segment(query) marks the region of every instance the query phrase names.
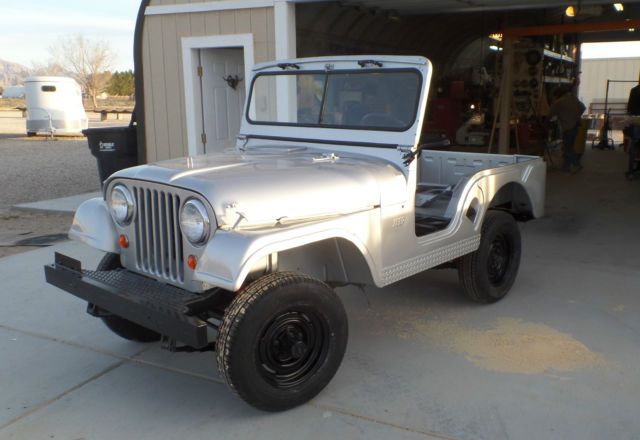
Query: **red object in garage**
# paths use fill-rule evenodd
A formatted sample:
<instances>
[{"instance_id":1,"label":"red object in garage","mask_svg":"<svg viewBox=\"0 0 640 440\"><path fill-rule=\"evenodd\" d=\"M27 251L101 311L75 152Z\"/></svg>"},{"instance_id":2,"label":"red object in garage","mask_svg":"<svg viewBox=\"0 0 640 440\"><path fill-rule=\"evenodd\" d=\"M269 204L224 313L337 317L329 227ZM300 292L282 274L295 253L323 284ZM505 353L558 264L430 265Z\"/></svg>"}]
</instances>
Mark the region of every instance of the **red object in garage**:
<instances>
[{"instance_id":1,"label":"red object in garage","mask_svg":"<svg viewBox=\"0 0 640 440\"><path fill-rule=\"evenodd\" d=\"M450 84L450 92L449 94L450 98L458 100L463 100L465 95L464 82L465 81L451 81Z\"/></svg>"},{"instance_id":2,"label":"red object in garage","mask_svg":"<svg viewBox=\"0 0 640 440\"><path fill-rule=\"evenodd\" d=\"M432 109L433 120L430 125L431 127L440 129L446 131L447 137L453 144L455 141L455 135L458 128L462 125L461 114L462 114L461 101L457 99L445 97L438 97L434 99L434 103Z\"/></svg>"}]
</instances>

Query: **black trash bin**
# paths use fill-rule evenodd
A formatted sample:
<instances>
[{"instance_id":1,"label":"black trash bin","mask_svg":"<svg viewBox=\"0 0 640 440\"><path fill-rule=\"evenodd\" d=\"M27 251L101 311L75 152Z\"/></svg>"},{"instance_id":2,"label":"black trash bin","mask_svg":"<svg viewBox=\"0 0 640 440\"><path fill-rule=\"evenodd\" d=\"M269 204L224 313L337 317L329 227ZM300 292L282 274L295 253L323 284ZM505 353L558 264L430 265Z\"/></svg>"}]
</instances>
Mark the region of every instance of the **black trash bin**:
<instances>
[{"instance_id":1,"label":"black trash bin","mask_svg":"<svg viewBox=\"0 0 640 440\"><path fill-rule=\"evenodd\" d=\"M128 125L130 126L95 128L86 129L81 132L87 137L90 151L97 160L99 177L102 184L110 175L122 169L134 166L138 164L137 153L136 125Z\"/></svg>"}]
</instances>

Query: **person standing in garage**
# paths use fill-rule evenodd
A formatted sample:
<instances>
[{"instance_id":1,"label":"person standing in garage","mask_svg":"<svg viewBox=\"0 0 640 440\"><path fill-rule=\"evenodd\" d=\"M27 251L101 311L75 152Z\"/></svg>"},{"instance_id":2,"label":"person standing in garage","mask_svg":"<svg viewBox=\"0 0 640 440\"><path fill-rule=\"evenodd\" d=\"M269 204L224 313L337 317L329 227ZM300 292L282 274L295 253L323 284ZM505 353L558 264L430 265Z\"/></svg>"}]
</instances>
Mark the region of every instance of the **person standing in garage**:
<instances>
[{"instance_id":1,"label":"person standing in garage","mask_svg":"<svg viewBox=\"0 0 640 440\"><path fill-rule=\"evenodd\" d=\"M640 83L632 88L630 92L627 107L627 111L629 115L636 116L640 116Z\"/></svg>"},{"instance_id":2,"label":"person standing in garage","mask_svg":"<svg viewBox=\"0 0 640 440\"><path fill-rule=\"evenodd\" d=\"M574 145L582 115L586 109L585 105L574 95L570 87L566 86L561 86L556 91L556 101L550 106L549 117L557 116L563 135L564 161L564 170L574 173L583 168L579 162L579 158L574 148Z\"/></svg>"},{"instance_id":3,"label":"person standing in garage","mask_svg":"<svg viewBox=\"0 0 640 440\"><path fill-rule=\"evenodd\" d=\"M633 178L640 170L640 88L640 83L631 89L627 105L627 112L632 119L631 125L628 127L630 136L629 153L629 164L628 171L624 174L629 178ZM637 121L633 119L638 118Z\"/></svg>"}]
</instances>

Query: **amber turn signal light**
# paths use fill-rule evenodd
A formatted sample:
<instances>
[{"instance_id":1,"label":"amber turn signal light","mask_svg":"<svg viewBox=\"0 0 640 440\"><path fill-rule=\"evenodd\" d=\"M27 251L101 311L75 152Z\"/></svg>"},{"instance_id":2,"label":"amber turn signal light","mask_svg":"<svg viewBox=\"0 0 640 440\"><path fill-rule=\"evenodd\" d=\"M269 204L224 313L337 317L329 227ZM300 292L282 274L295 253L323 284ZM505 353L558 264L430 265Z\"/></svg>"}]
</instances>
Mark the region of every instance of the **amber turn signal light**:
<instances>
[{"instance_id":1,"label":"amber turn signal light","mask_svg":"<svg viewBox=\"0 0 640 440\"><path fill-rule=\"evenodd\" d=\"M194 255L190 255L188 258L187 263L189 267L193 270L195 270L197 265L197 259Z\"/></svg>"},{"instance_id":2,"label":"amber turn signal light","mask_svg":"<svg viewBox=\"0 0 640 440\"><path fill-rule=\"evenodd\" d=\"M128 248L129 244L127 237L123 234L124 235L120 235L119 239L119 243L122 248Z\"/></svg>"}]
</instances>

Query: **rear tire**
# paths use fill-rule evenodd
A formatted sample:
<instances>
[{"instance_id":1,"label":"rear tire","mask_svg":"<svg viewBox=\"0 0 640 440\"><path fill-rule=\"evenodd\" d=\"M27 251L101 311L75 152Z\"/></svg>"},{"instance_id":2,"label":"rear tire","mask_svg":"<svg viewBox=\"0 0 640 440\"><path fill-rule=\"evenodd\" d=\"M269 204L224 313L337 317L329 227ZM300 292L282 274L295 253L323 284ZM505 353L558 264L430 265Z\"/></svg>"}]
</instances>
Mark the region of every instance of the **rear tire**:
<instances>
[{"instance_id":1,"label":"rear tire","mask_svg":"<svg viewBox=\"0 0 640 440\"><path fill-rule=\"evenodd\" d=\"M110 315L101 317L106 326L117 335L125 339L137 342L154 342L160 340L161 336L160 334L116 315ZM113 270L122 268L119 254L109 253L103 257L96 270L100 271Z\"/></svg>"},{"instance_id":2,"label":"rear tire","mask_svg":"<svg viewBox=\"0 0 640 440\"><path fill-rule=\"evenodd\" d=\"M462 257L458 267L459 279L467 296L478 303L491 303L500 300L508 293L514 282L518 272L521 254L521 240L519 230L514 218L506 212L489 210L487 213L482 227L481 240L478 250Z\"/></svg>"},{"instance_id":3,"label":"rear tire","mask_svg":"<svg viewBox=\"0 0 640 440\"><path fill-rule=\"evenodd\" d=\"M267 411L280 411L303 404L318 394L334 376L342 360L346 347L348 335L347 317L341 302L333 290L321 281L299 273L283 272L266 275L251 284L235 298L225 313L219 332L217 344L217 359L219 372L231 389L252 406Z\"/></svg>"}]
</instances>

